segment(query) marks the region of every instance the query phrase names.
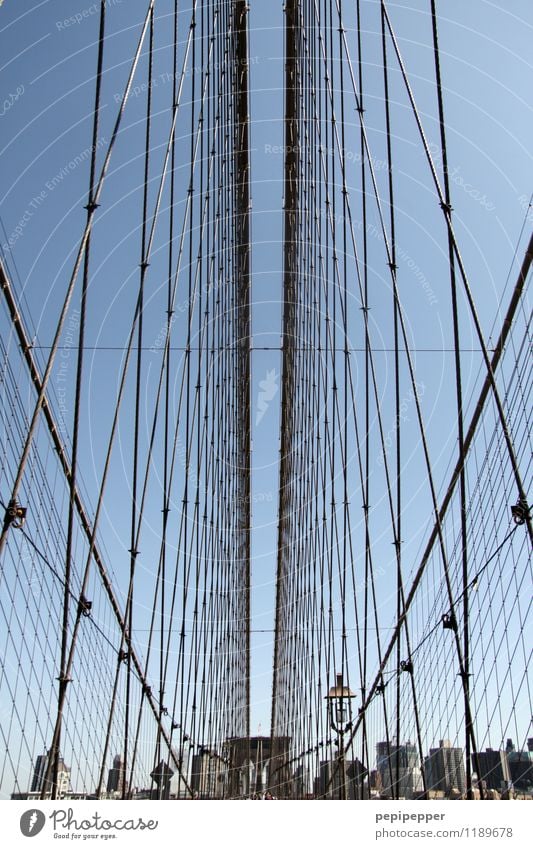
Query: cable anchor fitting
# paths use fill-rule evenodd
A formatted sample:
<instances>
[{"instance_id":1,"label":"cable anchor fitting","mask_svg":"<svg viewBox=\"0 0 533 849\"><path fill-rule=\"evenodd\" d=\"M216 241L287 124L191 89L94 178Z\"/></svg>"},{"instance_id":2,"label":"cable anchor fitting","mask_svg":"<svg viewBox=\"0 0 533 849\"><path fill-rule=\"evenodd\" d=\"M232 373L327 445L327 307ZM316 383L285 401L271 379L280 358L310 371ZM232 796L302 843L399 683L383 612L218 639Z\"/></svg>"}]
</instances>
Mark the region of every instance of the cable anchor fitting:
<instances>
[{"instance_id":1,"label":"cable anchor fitting","mask_svg":"<svg viewBox=\"0 0 533 849\"><path fill-rule=\"evenodd\" d=\"M511 507L511 512L513 520L516 525L522 525L526 522L529 517L529 507L527 502L525 498L519 498L516 504Z\"/></svg>"},{"instance_id":2,"label":"cable anchor fitting","mask_svg":"<svg viewBox=\"0 0 533 849\"><path fill-rule=\"evenodd\" d=\"M88 617L91 615L92 601L90 601L82 594L80 597L78 604L78 614Z\"/></svg>"},{"instance_id":3,"label":"cable anchor fitting","mask_svg":"<svg viewBox=\"0 0 533 849\"><path fill-rule=\"evenodd\" d=\"M20 506L16 499L11 499L6 510L4 518L4 527L5 531L9 526L19 529L24 525L27 513L27 508Z\"/></svg>"},{"instance_id":4,"label":"cable anchor fitting","mask_svg":"<svg viewBox=\"0 0 533 849\"><path fill-rule=\"evenodd\" d=\"M464 670L462 670L457 673L457 677L460 677L464 683L468 684L468 678L473 677L473 673L469 673Z\"/></svg>"},{"instance_id":5,"label":"cable anchor fitting","mask_svg":"<svg viewBox=\"0 0 533 849\"><path fill-rule=\"evenodd\" d=\"M413 674L413 666L412 661L408 660L405 660L400 662L400 671L408 673Z\"/></svg>"},{"instance_id":6,"label":"cable anchor fitting","mask_svg":"<svg viewBox=\"0 0 533 849\"><path fill-rule=\"evenodd\" d=\"M452 630L457 632L457 621L455 616L453 612L449 614L444 614L442 617L442 624L444 629Z\"/></svg>"}]
</instances>

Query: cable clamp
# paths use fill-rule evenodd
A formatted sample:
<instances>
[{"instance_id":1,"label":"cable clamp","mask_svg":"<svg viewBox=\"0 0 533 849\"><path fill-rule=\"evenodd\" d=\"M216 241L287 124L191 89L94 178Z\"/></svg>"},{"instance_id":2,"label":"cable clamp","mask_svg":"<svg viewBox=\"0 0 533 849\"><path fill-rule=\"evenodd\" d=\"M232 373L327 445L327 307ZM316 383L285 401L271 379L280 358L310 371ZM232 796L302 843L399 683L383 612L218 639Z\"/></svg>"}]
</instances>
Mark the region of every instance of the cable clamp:
<instances>
[{"instance_id":1,"label":"cable clamp","mask_svg":"<svg viewBox=\"0 0 533 849\"><path fill-rule=\"evenodd\" d=\"M519 498L517 503L511 507L511 512L513 520L516 525L522 525L526 522L529 517L529 507L527 502L525 498Z\"/></svg>"},{"instance_id":2,"label":"cable clamp","mask_svg":"<svg viewBox=\"0 0 533 849\"><path fill-rule=\"evenodd\" d=\"M461 678L464 681L468 681L468 678L473 677L473 673L468 673L464 670L457 673L457 676Z\"/></svg>"},{"instance_id":3,"label":"cable clamp","mask_svg":"<svg viewBox=\"0 0 533 849\"><path fill-rule=\"evenodd\" d=\"M449 614L444 614L442 617L442 624L444 629L448 629L457 632L457 621L455 616L453 612Z\"/></svg>"},{"instance_id":4,"label":"cable clamp","mask_svg":"<svg viewBox=\"0 0 533 849\"><path fill-rule=\"evenodd\" d=\"M78 604L78 614L88 617L91 615L92 601L90 601L82 594L80 597Z\"/></svg>"},{"instance_id":5,"label":"cable clamp","mask_svg":"<svg viewBox=\"0 0 533 849\"><path fill-rule=\"evenodd\" d=\"M22 528L26 518L28 508L20 506L16 499L11 499L7 508L4 519L4 530L11 526L18 529Z\"/></svg>"}]
</instances>

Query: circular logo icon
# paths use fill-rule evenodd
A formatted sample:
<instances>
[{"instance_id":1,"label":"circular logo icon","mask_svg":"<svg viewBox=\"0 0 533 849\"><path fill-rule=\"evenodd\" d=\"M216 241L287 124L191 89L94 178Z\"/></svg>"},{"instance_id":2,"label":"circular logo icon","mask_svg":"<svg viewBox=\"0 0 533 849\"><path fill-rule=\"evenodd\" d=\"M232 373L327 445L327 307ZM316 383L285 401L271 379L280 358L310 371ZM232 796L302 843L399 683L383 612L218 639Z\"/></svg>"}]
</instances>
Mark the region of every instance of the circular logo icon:
<instances>
[{"instance_id":1,"label":"circular logo icon","mask_svg":"<svg viewBox=\"0 0 533 849\"><path fill-rule=\"evenodd\" d=\"M20 829L23 835L27 837L33 837L39 834L42 830L45 824L46 820L45 814L41 811L36 809L32 809L25 812L20 819Z\"/></svg>"}]
</instances>

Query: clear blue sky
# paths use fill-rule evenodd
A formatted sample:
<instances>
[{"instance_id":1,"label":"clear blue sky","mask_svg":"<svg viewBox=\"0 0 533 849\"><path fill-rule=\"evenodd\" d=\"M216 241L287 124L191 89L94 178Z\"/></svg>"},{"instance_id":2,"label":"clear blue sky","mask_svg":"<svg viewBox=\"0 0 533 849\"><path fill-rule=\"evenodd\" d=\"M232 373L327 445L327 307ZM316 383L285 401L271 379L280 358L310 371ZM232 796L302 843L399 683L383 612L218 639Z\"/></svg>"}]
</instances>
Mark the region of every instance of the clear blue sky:
<instances>
[{"instance_id":1,"label":"clear blue sky","mask_svg":"<svg viewBox=\"0 0 533 849\"><path fill-rule=\"evenodd\" d=\"M2 241L11 268L17 267L40 345L48 345L83 224L89 159L97 15L87 0L23 3L5 0L0 9L2 93L0 152ZM497 321L509 273L517 276L513 258L533 185L531 140L533 135L531 52L533 29L530 1L440 0L440 38L455 224L486 336ZM279 347L282 254L283 34L282 2L252 1L250 15L253 208L253 345ZM400 280L414 348L450 348L452 339L447 297L446 250L441 218L398 74L393 76ZM279 393L274 390L266 412L256 424L259 386L273 370L278 387L281 364L279 351L256 351L253 357L253 584L252 729L268 733L272 667L278 459ZM103 201L103 214L110 223L95 246L93 287L98 308L89 323L88 345L123 345L128 328L124 317L130 315L138 257L137 212L142 182L142 155L130 155L130 142L119 143ZM390 2L389 8L431 146L439 148L427 2ZM122 352L94 351L88 359L88 393L85 404L83 476L90 500L94 499ZM419 380L425 387L423 402L439 482L444 482L455 441L442 416L453 398L451 354L440 351L416 355ZM145 0L110 0L108 19L112 36L103 93L102 148L107 143L138 27L146 5ZM385 157L377 3L363 2L368 133L377 161ZM410 533L405 552L406 572L412 571L427 523L417 521L417 440L412 436L413 518L406 523ZM380 324L380 282L387 292L385 264L376 247L373 270L377 294L373 317L376 338L388 343L386 319ZM105 519L103 533L114 563L124 558L128 545ZM171 58L164 16L155 28L162 46L157 55L157 74L165 75ZM138 139L144 98L141 92L133 97L126 118L131 138ZM475 353L465 361L465 390L468 396L476 382L481 357ZM354 112L349 134L354 170L349 179L356 183L358 132ZM109 497L120 495L126 473L119 456ZM148 327L156 339L163 311L155 296ZM353 4L345 4L348 39L353 43ZM384 353L380 376L388 390L391 362ZM464 346L478 347L464 313ZM168 101L163 75L155 96L156 105ZM360 326L354 333L353 347L361 346ZM164 114L155 121L154 129L166 127ZM434 300L421 285L421 276L428 281ZM129 427L126 421L120 431L127 443ZM385 417L392 424L392 409L384 405ZM388 537L382 549L392 556ZM159 3L160 15L171 3Z\"/></svg>"}]
</instances>

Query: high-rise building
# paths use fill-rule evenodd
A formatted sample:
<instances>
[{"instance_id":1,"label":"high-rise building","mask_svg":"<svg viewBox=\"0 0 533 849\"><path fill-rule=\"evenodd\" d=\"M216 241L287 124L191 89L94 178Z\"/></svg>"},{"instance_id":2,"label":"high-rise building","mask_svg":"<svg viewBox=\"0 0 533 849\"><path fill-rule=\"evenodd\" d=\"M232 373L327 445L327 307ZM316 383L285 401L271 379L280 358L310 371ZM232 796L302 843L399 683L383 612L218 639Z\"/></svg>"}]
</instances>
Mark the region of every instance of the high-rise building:
<instances>
[{"instance_id":1,"label":"high-rise building","mask_svg":"<svg viewBox=\"0 0 533 849\"><path fill-rule=\"evenodd\" d=\"M231 797L260 795L268 789L275 796L285 798L288 788L292 788L292 777L289 753L290 737L268 737L258 736L247 738L232 738L227 740L225 746L229 766L227 795Z\"/></svg>"},{"instance_id":2,"label":"high-rise building","mask_svg":"<svg viewBox=\"0 0 533 849\"><path fill-rule=\"evenodd\" d=\"M122 794L123 790L124 762L123 761L122 756L117 754L114 759L113 766L108 772L107 791L110 794ZM126 795L128 789L127 782L126 784Z\"/></svg>"},{"instance_id":3,"label":"high-rise building","mask_svg":"<svg viewBox=\"0 0 533 849\"><path fill-rule=\"evenodd\" d=\"M500 791L507 790L511 782L511 775L507 753L504 751L487 748L485 752L478 752L477 759L478 757L480 774L478 778L484 782L487 789ZM472 765L475 770L475 760L472 756Z\"/></svg>"},{"instance_id":4,"label":"high-rise building","mask_svg":"<svg viewBox=\"0 0 533 849\"><path fill-rule=\"evenodd\" d=\"M49 760L49 752L38 756L36 760L31 787L31 793L42 793ZM71 773L70 769L65 763L60 754L58 760L57 787L57 798L62 798L69 793ZM46 793L51 793L51 779Z\"/></svg>"},{"instance_id":5,"label":"high-rise building","mask_svg":"<svg viewBox=\"0 0 533 849\"><path fill-rule=\"evenodd\" d=\"M455 795L463 796L466 792L466 777L462 749L452 747L449 740L441 740L438 748L430 749L429 756L425 758L424 764L427 789L441 791L447 797Z\"/></svg>"},{"instance_id":6,"label":"high-rise building","mask_svg":"<svg viewBox=\"0 0 533 849\"><path fill-rule=\"evenodd\" d=\"M325 760L320 763L319 772L314 781L314 796L318 799L331 799L335 798L334 775L335 762L330 760Z\"/></svg>"},{"instance_id":7,"label":"high-rise building","mask_svg":"<svg viewBox=\"0 0 533 849\"><path fill-rule=\"evenodd\" d=\"M377 768L381 776L382 795L391 798L410 799L418 797L423 791L423 781L416 746L409 742L399 745L380 741L377 745Z\"/></svg>"},{"instance_id":8,"label":"high-rise building","mask_svg":"<svg viewBox=\"0 0 533 849\"><path fill-rule=\"evenodd\" d=\"M312 792L312 780L309 768L305 765L299 765L293 774L292 779L292 799L307 799Z\"/></svg>"},{"instance_id":9,"label":"high-rise building","mask_svg":"<svg viewBox=\"0 0 533 849\"><path fill-rule=\"evenodd\" d=\"M321 761L320 770L313 783L315 797L319 799L339 799L341 794L342 775L338 758L327 761ZM359 760L345 760L344 765L346 788L346 798L354 800L364 798L368 798L369 794L367 778L368 772Z\"/></svg>"},{"instance_id":10,"label":"high-rise building","mask_svg":"<svg viewBox=\"0 0 533 849\"><path fill-rule=\"evenodd\" d=\"M506 753L514 789L523 792L529 793L533 792L533 739L528 740L528 751L516 751L512 740L508 738L506 746Z\"/></svg>"},{"instance_id":11,"label":"high-rise building","mask_svg":"<svg viewBox=\"0 0 533 849\"><path fill-rule=\"evenodd\" d=\"M192 759L191 788L194 794L197 794L200 799L220 799L224 798L227 783L228 773L227 763L218 755L206 749L202 748L198 754L193 755Z\"/></svg>"}]
</instances>

